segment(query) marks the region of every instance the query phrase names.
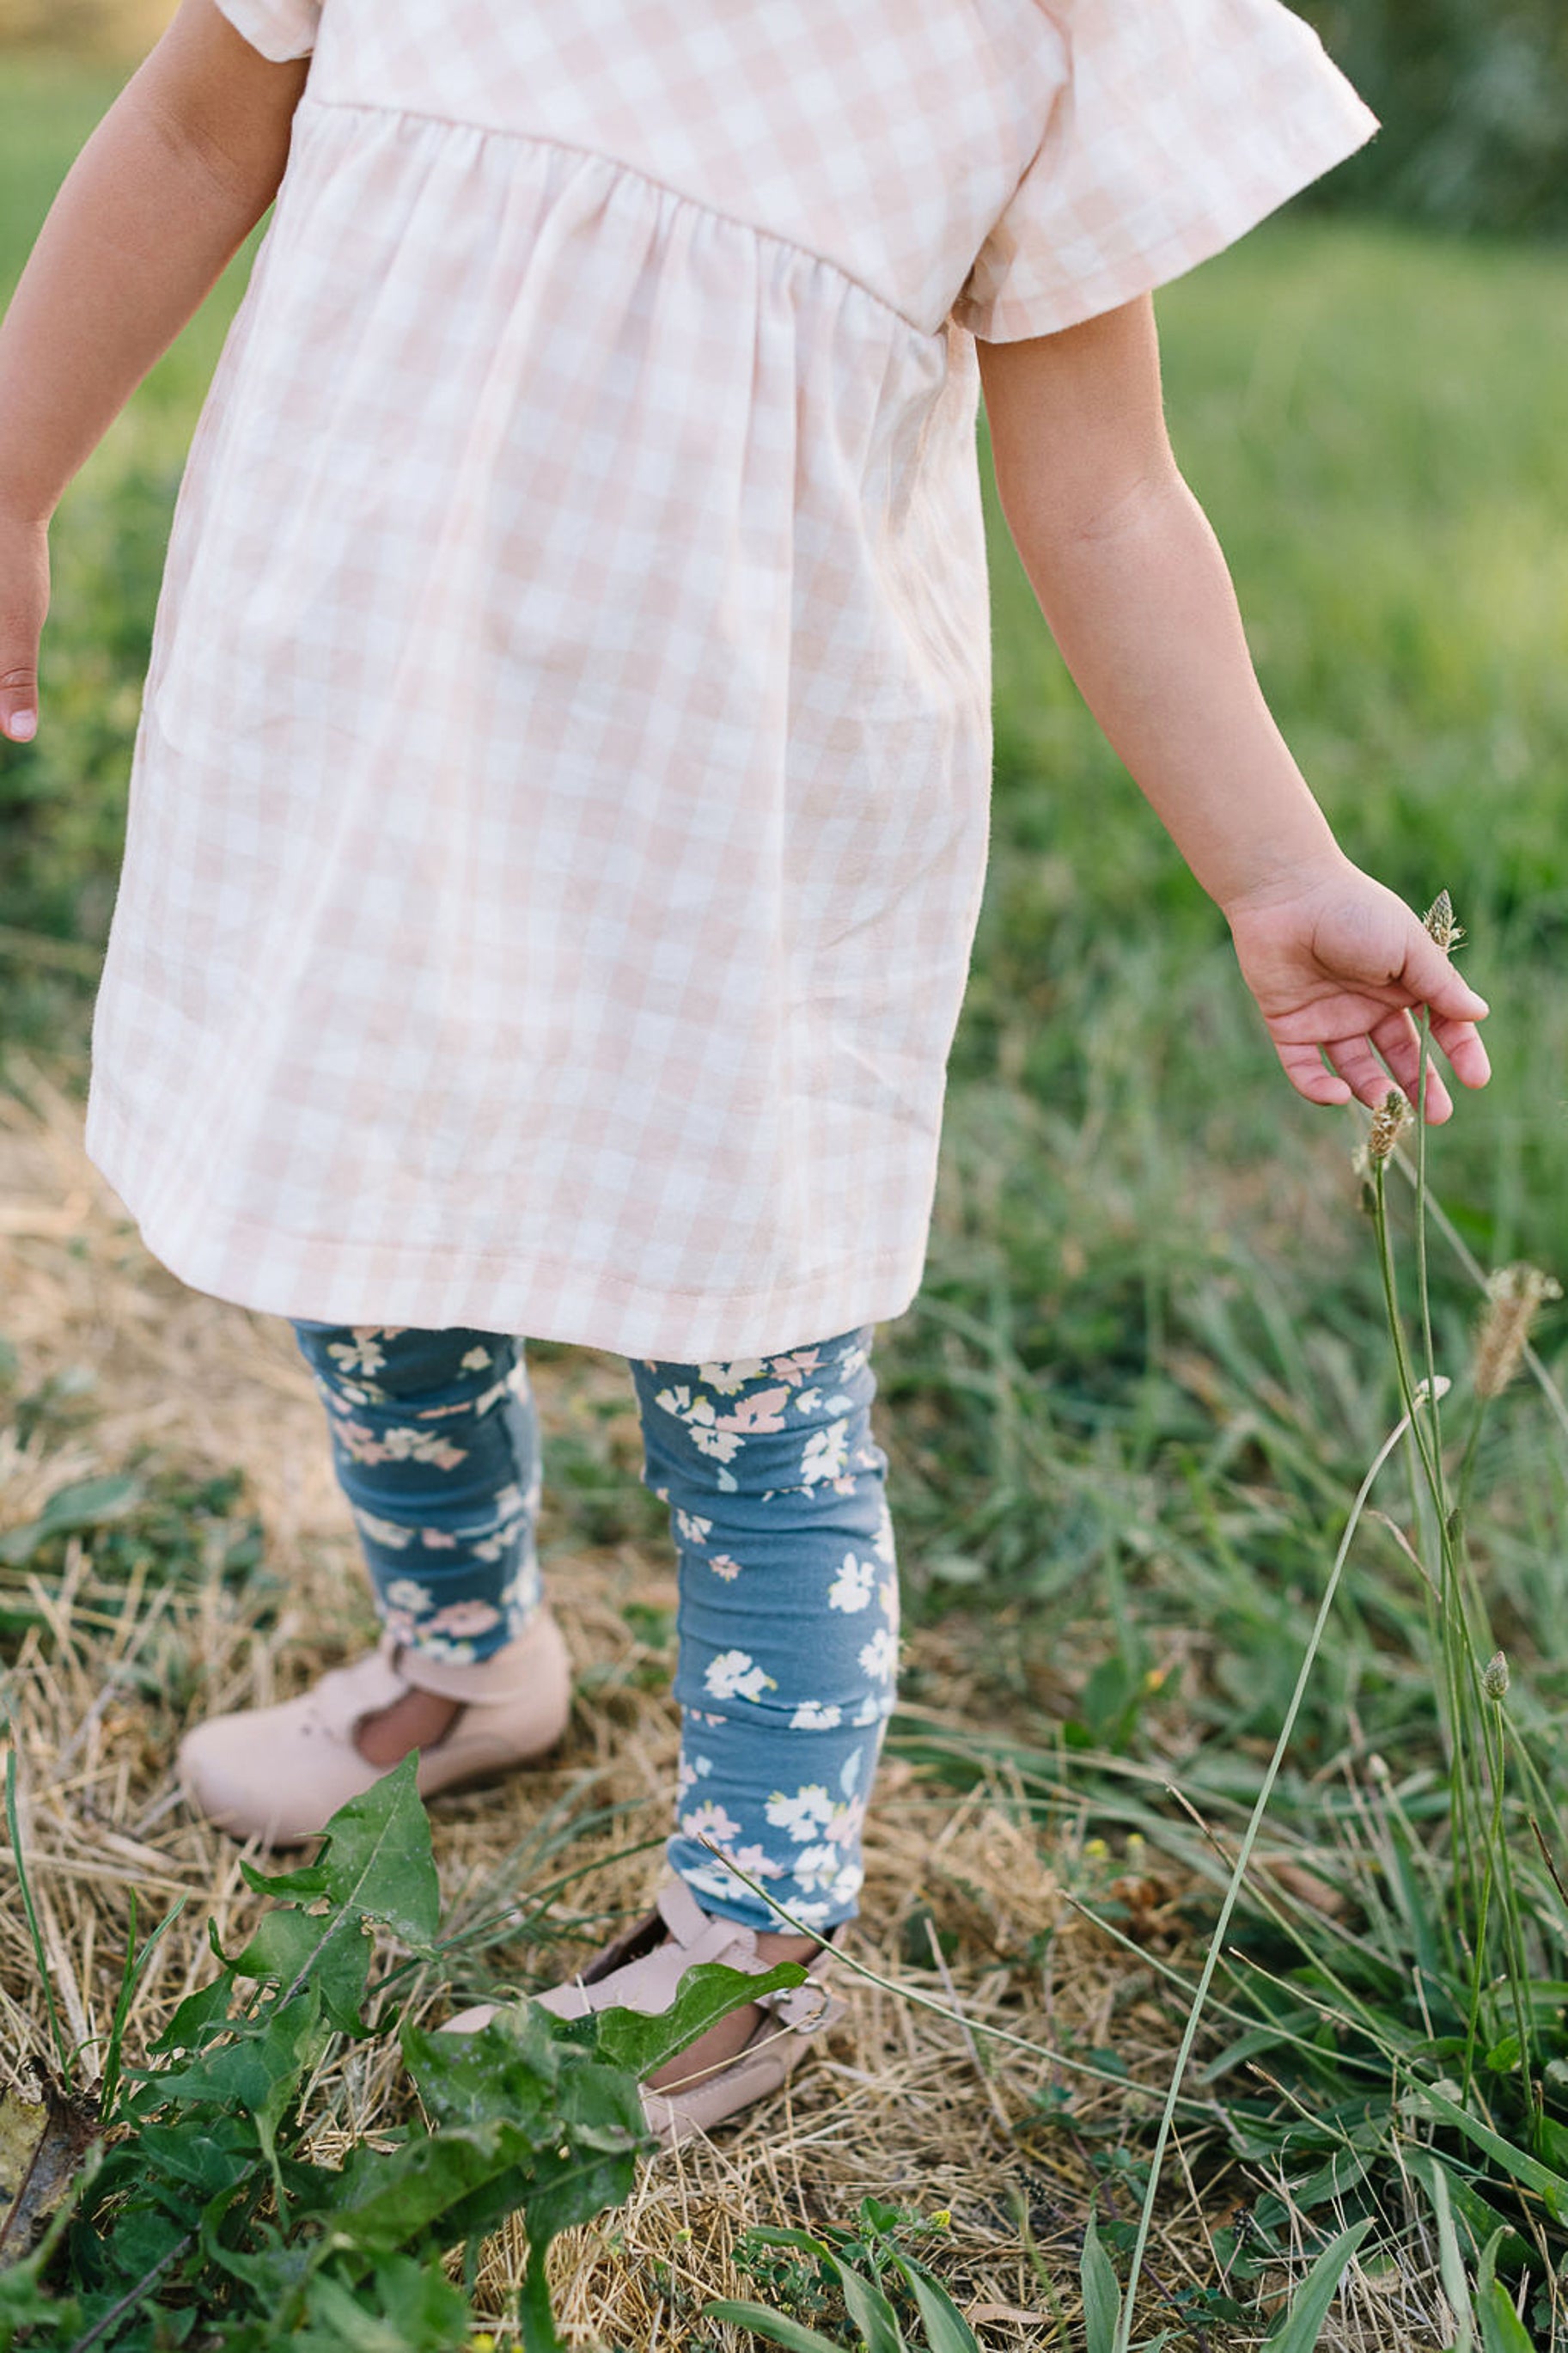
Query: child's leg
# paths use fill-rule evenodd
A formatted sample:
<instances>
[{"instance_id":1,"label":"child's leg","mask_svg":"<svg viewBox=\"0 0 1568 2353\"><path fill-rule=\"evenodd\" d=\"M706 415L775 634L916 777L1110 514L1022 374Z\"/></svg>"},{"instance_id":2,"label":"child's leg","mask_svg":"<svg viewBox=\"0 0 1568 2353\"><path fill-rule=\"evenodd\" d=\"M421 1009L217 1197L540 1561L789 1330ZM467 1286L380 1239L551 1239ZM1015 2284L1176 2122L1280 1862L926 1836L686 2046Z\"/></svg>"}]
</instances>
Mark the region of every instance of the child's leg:
<instances>
[{"instance_id":1,"label":"child's leg","mask_svg":"<svg viewBox=\"0 0 1568 2353\"><path fill-rule=\"evenodd\" d=\"M542 1600L532 1531L538 1488L538 1433L517 1341L480 1331L342 1327L300 1320L294 1326L328 1409L338 1475L353 1510L388 1641L278 1705L211 1717L186 1733L180 1750L182 1781L195 1808L235 1834L289 1844L318 1832L332 1812L416 1748L421 1793L490 1778L546 1752L563 1730L570 1708L570 1662L559 1630Z\"/></svg>"},{"instance_id":2,"label":"child's leg","mask_svg":"<svg viewBox=\"0 0 1568 2353\"><path fill-rule=\"evenodd\" d=\"M650 1485L669 1502L679 1561L678 1695L684 1712L680 1788L668 1859L706 1909L764 1930L784 1928L776 1914L700 1841L704 1833L796 1917L819 1933L854 1915L861 1881L860 1829L894 1690L898 1640L898 1591L892 1533L884 1493L886 1458L870 1436L869 1328L762 1361L700 1366L634 1363Z\"/></svg>"},{"instance_id":3,"label":"child's leg","mask_svg":"<svg viewBox=\"0 0 1568 2353\"><path fill-rule=\"evenodd\" d=\"M424 1660L469 1666L490 1657L521 1633L542 1596L533 1531L539 1494L539 1444L536 1416L518 1340L468 1329L348 1327L296 1320L294 1329L329 1413L336 1472L355 1519L381 1620L399 1644Z\"/></svg>"}]
</instances>

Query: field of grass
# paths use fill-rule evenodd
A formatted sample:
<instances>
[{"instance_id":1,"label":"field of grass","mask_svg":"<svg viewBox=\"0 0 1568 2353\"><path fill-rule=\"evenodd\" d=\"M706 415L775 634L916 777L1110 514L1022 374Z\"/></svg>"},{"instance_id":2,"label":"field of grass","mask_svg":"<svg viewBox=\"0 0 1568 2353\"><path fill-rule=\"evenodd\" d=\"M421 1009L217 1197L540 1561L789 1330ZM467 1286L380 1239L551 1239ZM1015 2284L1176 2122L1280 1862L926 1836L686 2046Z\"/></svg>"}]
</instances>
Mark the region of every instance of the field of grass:
<instances>
[{"instance_id":1,"label":"field of grass","mask_svg":"<svg viewBox=\"0 0 1568 2353\"><path fill-rule=\"evenodd\" d=\"M741 2225L848 2221L866 2193L952 2211L942 2263L989 2347L1110 2348L1078 2293L1087 2216L1124 2273L1176 2038L1354 1493L1401 1409L1374 1240L1352 1155L1365 1122L1300 1104L1279 1075L1210 909L1080 708L1000 527L994 533L997 754L994 862L952 1082L942 1185L924 1295L879 1351L912 1635L860 1950L904 1986L963 2008L978 2040L876 1997L850 2064L816 2070L782 2134L640 2192L619 2229L566 2251L572 2327L630 2345L629 2276L662 2263L661 2344L741 2344L693 2315L698 2291L732 2294ZM1541 1862L1564 1795L1566 1453L1552 1398L1522 1374L1485 1417L1463 1505L1472 1594L1406 1447L1359 1525L1221 1961L1157 2203L1136 2327L1173 2349L1258 2343L1278 2294L1343 2226L1369 2221L1324 2347L1568 2347L1559 2273L1568 2243L1568 1913ZM1563 1159L1568 913L1567 257L1287 219L1161 297L1172 435L1231 557L1265 687L1350 851L1419 906L1452 892L1468 974L1489 997L1495 1082L1428 1145L1428 1182L1454 1232L1429 1242L1434 1361L1454 1384L1443 1476L1458 1480L1480 1293L1458 1254L1568 1274ZM95 1476L132 1480L102 1528L84 1511L0 1552L0 1614L41 1808L55 1706L82 1708L113 1661L147 1657L90 1741L97 1813L193 1898L189 1930L143 1981L133 2046L201 1973L204 1912L246 1903L215 1843L171 1826L171 1742L213 1694L292 1685L364 1631L302 1381L275 1328L187 1297L144 1260L72 1152L95 949L106 927L163 535L188 431L237 288L233 276L113 430L61 510L39 744L0 754L0 1036L14 1098L0 1130L0 1524L36 1522L57 1490ZM521 1867L507 1799L468 1801L437 1823L442 1881L466 1919L588 1861L627 1904L639 1883L614 1841L658 1832L670 1571L611 1366L541 1350L554 1455L553 1552L583 1571L584 1743ZM0 87L0 283L16 269L54 182L111 84L31 64ZM72 1874L91 1837L67 1805L41 1841L42 1881L83 2015L98 2020L126 1887ZM1506 1649L1508 1754L1473 1741L1448 1662ZM343 2065L330 2110L358 2131L396 2111L390 2074ZM32 1947L0 1933L0 1986L47 2055ZM1452 1827L1455 1753L1488 1814L1477 1852L1512 1858L1510 1900ZM1388 1213L1406 1307L1416 1298L1410 1187L1390 1162ZM1492 2258L1527 2316L1516 2339L1480 2280L1484 2247L1506 2225ZM498 1955L543 1983L553 1959L539 1931ZM1051 2048L1058 2063L986 2040L986 2022ZM499 2318L511 2259L502 2248L483 2274ZM1563 1354L1549 1308L1536 1335L1547 1368Z\"/></svg>"}]
</instances>

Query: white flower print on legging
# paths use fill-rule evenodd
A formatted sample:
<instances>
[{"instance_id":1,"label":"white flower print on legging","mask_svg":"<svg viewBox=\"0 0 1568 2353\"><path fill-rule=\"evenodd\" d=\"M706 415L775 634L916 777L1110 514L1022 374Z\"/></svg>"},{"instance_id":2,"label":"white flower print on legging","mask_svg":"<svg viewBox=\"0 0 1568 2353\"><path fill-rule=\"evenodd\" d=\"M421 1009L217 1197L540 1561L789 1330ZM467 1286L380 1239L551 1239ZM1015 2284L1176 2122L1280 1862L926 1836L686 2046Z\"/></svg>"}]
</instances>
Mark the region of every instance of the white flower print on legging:
<instances>
[{"instance_id":1,"label":"white flower print on legging","mask_svg":"<svg viewBox=\"0 0 1568 2353\"><path fill-rule=\"evenodd\" d=\"M708 1907L760 1927L781 1926L778 1909L819 1932L853 1915L862 1880L860 1833L898 1668L898 1588L884 1456L870 1436L870 1332L859 1331L767 1359L693 1365L633 1362L649 1484L668 1503L680 1573L677 1688L684 1719L671 1862ZM328 1409L338 1473L352 1506L385 1627L416 1651L451 1662L481 1660L520 1631L542 1594L532 1534L540 1491L538 1431L519 1340L481 1333L295 1324Z\"/></svg>"}]
</instances>

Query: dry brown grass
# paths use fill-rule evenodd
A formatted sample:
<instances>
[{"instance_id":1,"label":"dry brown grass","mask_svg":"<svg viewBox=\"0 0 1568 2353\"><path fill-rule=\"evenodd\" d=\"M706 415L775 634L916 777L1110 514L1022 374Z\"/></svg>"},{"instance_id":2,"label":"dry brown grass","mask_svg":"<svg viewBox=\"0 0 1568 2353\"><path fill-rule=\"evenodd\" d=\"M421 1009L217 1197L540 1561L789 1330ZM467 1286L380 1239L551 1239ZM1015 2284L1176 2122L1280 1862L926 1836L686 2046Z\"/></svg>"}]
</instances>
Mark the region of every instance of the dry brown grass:
<instances>
[{"instance_id":1,"label":"dry brown grass","mask_svg":"<svg viewBox=\"0 0 1568 2353\"><path fill-rule=\"evenodd\" d=\"M129 2057L210 1970L208 1917L231 1950L257 1901L245 1891L234 1846L185 1810L171 1778L173 1749L186 1718L293 1690L361 1643L373 1622L320 1421L320 1409L287 1325L187 1291L150 1258L85 1158L78 1106L57 1076L15 1066L0 1098L0 1328L17 1355L16 1393L85 1368L93 1410L63 1437L0 1430L0 1527L26 1523L68 1482L133 1463L245 1475L244 1508L259 1517L265 1573L281 1583L237 1588L212 1574L108 1583L95 1571L90 1541L69 1543L61 1572L26 1580L36 1618L5 1681L22 1766L24 1847L68 2036L88 2047L87 2081L118 1985L132 1888L143 1926L178 1895L188 1900L146 1975L132 2021ZM1036 2054L985 2039L986 2022L1045 2046L1114 2046L1137 2078L1163 2086L1175 2040L1152 1970L1086 1924L1063 1893L1078 1857L1044 1852L1026 1813L1003 1781L957 1798L895 1758L885 1767L868 1841L864 1911L850 1952L915 1995L957 2006L966 2024L862 1981L849 2015L784 2097L711 2142L648 2164L627 2207L557 2243L557 2297L570 2341L615 2348L735 2344L697 2316L710 2295L755 2294L735 2248L747 2224L852 2220L866 2194L952 2215L933 2258L989 2348L1080 2344L1077 2257L1096 2180L1094 2127L1129 2095L1064 2076L1076 2102L1064 2124L1030 2123L1051 2068ZM447 1985L426 1982L412 2002L430 2018L514 1970L540 1983L586 1949L582 1942L543 1943L516 1899L563 1872L586 1871L548 1911L548 1934L602 1934L604 1917L644 1902L656 1868L678 1732L675 1711L651 1660L626 1626L626 1601L673 1602L669 1565L628 1545L550 1558L546 1572L568 1630L583 1689L568 1743L548 1769L437 1804L435 1839L449 1926L497 1924ZM1251 2185L1217 2164L1198 2181L1178 2151L1157 2244L1148 2317L1162 2317L1160 2290L1215 2282L1210 2232ZM0 2088L48 2064L46 2013L8 1852L0 1882ZM1327 2347L1387 2349L1443 2342L1420 2262L1402 2280L1361 2280ZM348 2052L319 2085L318 2154L395 2119L405 2096L394 2052ZM617 1364L576 1353L542 1365L536 1375L547 1430L601 1415L623 1380ZM488 2249L479 2290L498 2316L521 2273L521 2245L512 2232ZM916 1637L916 1656L942 1667L961 1707L966 1657L956 1631ZM920 1940L924 1914L941 1922L952 1957L944 1963ZM1154 1926L1163 1950L1178 1933L1173 1913ZM1125 2193L1100 2210L1131 2215Z\"/></svg>"}]
</instances>

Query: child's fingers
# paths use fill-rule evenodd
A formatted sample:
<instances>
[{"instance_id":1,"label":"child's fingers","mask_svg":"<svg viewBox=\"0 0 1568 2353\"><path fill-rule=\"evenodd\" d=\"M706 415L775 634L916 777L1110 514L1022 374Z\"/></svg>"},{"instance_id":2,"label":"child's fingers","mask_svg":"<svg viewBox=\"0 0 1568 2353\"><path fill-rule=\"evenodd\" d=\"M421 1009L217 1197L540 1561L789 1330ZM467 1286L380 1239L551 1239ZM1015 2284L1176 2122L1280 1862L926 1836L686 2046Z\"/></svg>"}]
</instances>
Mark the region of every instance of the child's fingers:
<instances>
[{"instance_id":1,"label":"child's fingers","mask_svg":"<svg viewBox=\"0 0 1568 2353\"><path fill-rule=\"evenodd\" d=\"M49 585L47 529L32 524L15 526L0 510L0 739L20 744L30 742L37 733L38 720L37 666L40 640L48 602Z\"/></svg>"},{"instance_id":2,"label":"child's fingers","mask_svg":"<svg viewBox=\"0 0 1568 2353\"><path fill-rule=\"evenodd\" d=\"M1435 1019L1431 1028L1434 1039L1447 1058L1456 1077L1467 1087L1475 1088L1486 1085L1491 1075L1491 1067L1485 1044L1472 1022Z\"/></svg>"},{"instance_id":3,"label":"child's fingers","mask_svg":"<svg viewBox=\"0 0 1568 2353\"><path fill-rule=\"evenodd\" d=\"M1399 1037L1386 1049L1379 1033L1390 1025L1380 1022L1369 1037L1334 1041L1325 1047L1329 1059L1348 1082L1359 1101L1369 1109L1380 1108L1394 1083L1415 1103L1420 1084L1420 1057L1413 1038ZM1426 1083L1426 1106L1428 1124L1443 1124L1452 1113L1452 1103L1435 1064L1428 1060ZM1374 1038L1381 1052L1373 1051Z\"/></svg>"},{"instance_id":4,"label":"child's fingers","mask_svg":"<svg viewBox=\"0 0 1568 2353\"><path fill-rule=\"evenodd\" d=\"M14 641L8 646L0 639L0 729L7 740L18 744L31 742L37 731L37 644L33 647L29 659L20 659L21 649Z\"/></svg>"},{"instance_id":5,"label":"child's fingers","mask_svg":"<svg viewBox=\"0 0 1568 2353\"><path fill-rule=\"evenodd\" d=\"M1352 1089L1345 1080L1325 1065L1316 1044L1294 1044L1275 1039L1276 1049L1282 1067L1294 1090L1310 1103L1327 1106L1342 1105L1352 1099Z\"/></svg>"}]
</instances>

